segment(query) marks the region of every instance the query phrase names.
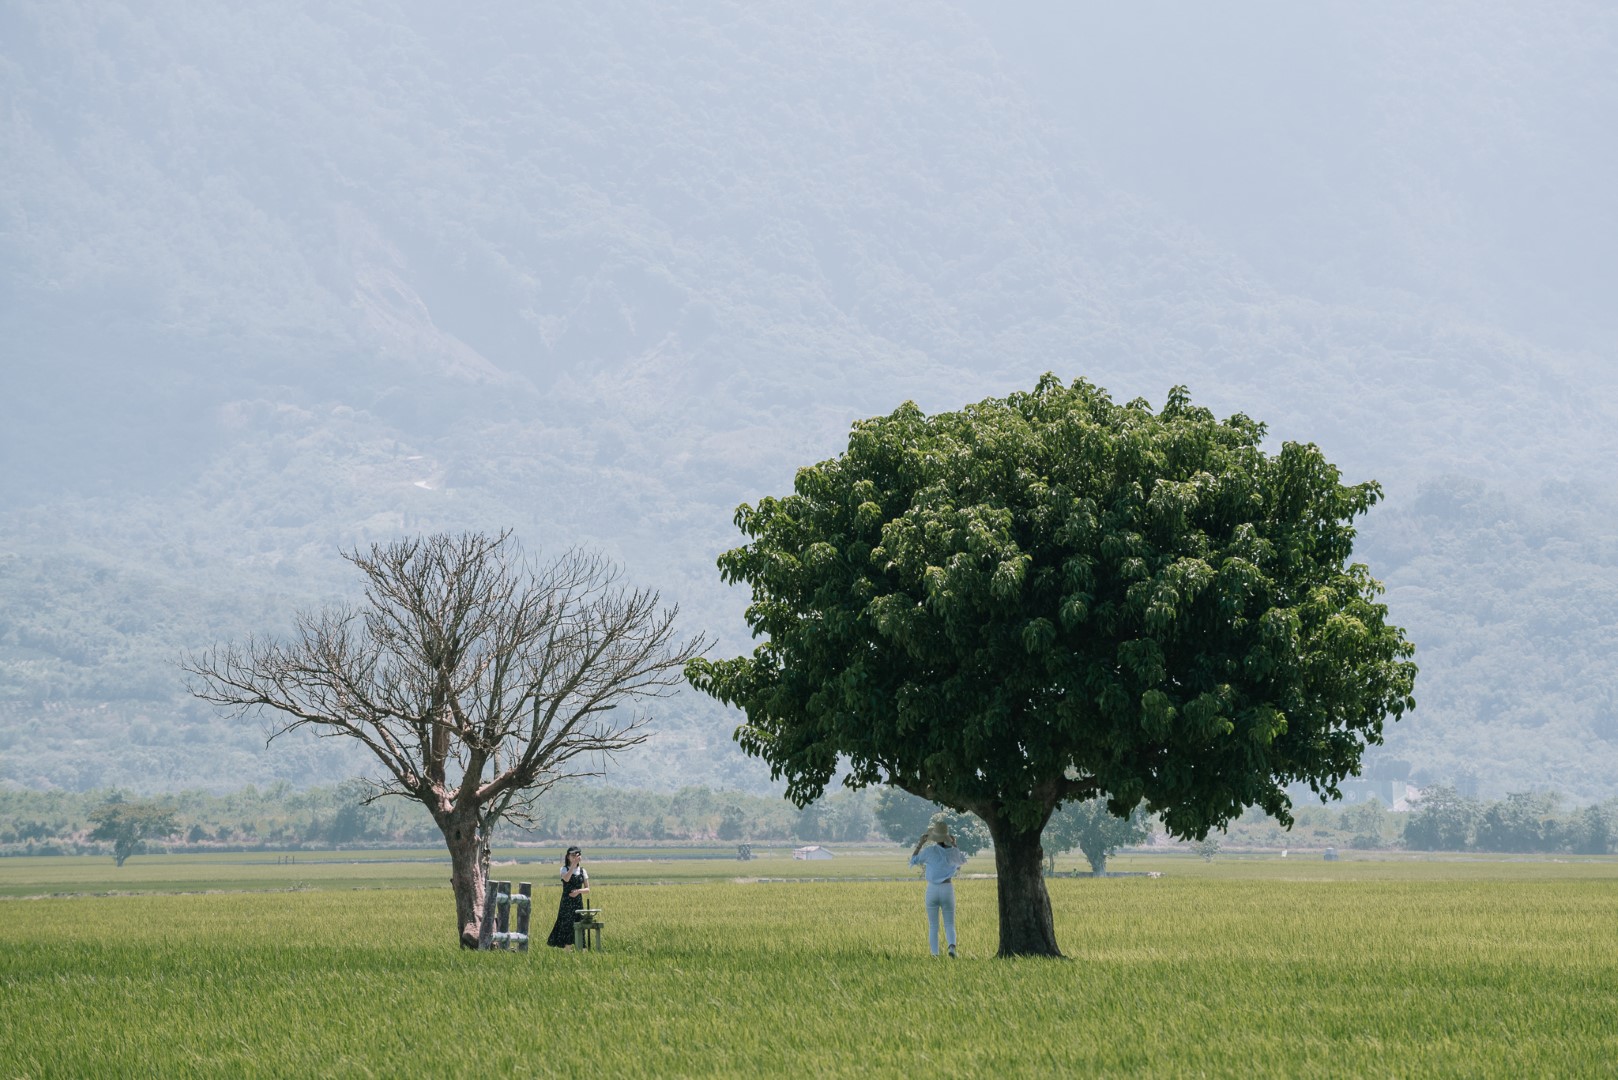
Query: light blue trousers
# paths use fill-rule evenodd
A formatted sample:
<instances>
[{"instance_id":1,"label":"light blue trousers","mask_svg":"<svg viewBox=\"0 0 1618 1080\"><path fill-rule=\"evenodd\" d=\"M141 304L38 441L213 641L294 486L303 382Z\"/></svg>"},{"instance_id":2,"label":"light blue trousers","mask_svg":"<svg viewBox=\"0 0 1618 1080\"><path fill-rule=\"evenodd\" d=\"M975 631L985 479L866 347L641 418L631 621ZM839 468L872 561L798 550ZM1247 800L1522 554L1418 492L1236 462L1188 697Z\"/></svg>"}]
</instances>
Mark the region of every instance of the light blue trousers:
<instances>
[{"instance_id":1,"label":"light blue trousers","mask_svg":"<svg viewBox=\"0 0 1618 1080\"><path fill-rule=\"evenodd\" d=\"M931 953L935 956L939 954L939 922L942 914L946 943L952 947L956 945L955 911L955 896L953 882L929 883L926 889L925 901L929 924L929 942Z\"/></svg>"}]
</instances>

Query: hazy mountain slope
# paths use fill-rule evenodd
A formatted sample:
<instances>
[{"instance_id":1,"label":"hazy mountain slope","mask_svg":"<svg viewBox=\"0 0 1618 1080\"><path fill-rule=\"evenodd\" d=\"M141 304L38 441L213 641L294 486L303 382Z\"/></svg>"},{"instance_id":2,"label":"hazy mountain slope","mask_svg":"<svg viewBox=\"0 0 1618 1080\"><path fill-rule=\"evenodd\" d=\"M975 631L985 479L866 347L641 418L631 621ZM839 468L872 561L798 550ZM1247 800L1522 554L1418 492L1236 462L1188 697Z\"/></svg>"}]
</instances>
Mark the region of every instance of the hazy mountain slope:
<instances>
[{"instance_id":1,"label":"hazy mountain slope","mask_svg":"<svg viewBox=\"0 0 1618 1080\"><path fill-rule=\"evenodd\" d=\"M1412 762L1418 782L1449 781L1471 773L1492 791L1520 790L1532 783L1588 799L1612 788L1612 749L1618 735L1618 537L1612 488L1605 486L1576 491L1553 481L1534 498L1510 499L1470 478L1450 476L1424 480L1415 499L1376 515L1362 550L1370 564L1382 568L1390 605L1418 635L1423 718L1396 726L1387 751Z\"/></svg>"},{"instance_id":2,"label":"hazy mountain slope","mask_svg":"<svg viewBox=\"0 0 1618 1080\"><path fill-rule=\"evenodd\" d=\"M736 503L788 487L794 467L837 452L849 422L912 398L931 410L1030 385L1042 370L1090 377L1126 399L1187 382L1200 402L1268 420L1276 437L1317 440L1352 478L1381 477L1391 500L1366 528L1367 550L1424 653L1418 710L1390 747L1441 778L1466 759L1505 786L1544 782L1595 794L1618 765L1611 699L1575 716L1554 705L1601 671L1521 663L1592 646L1618 616L1613 566L1578 554L1617 532L1606 473L1616 431L1610 368L1490 325L1482 299L1422 308L1424 282L1371 273L1397 228L1384 227L1350 274L1298 273L1318 236L1281 255L1232 240L1260 211L1222 217L1142 184L1100 140L1080 137L1035 70L965 13L926 7L611 4L454 13L416 4L151 6L14 2L0 14L0 340L7 341L0 406L0 699L0 776L29 783L230 784L250 776L328 779L354 766L328 746L262 755L253 733L215 722L176 696L179 649L286 623L290 610L345 588L338 548L406 530L513 525L536 548L585 541L618 556L730 649L745 647L740 604L712 572ZM765 784L727 742L732 719L689 695L664 709L665 737L619 772L624 782ZM1422 482L1457 475L1525 520L1578 520L1561 545L1492 545L1489 520L1424 511ZM1556 582L1596 579L1585 628L1521 621ZM1478 670L1509 671L1499 709L1478 704ZM1199 145L1159 151L1188 177L1207 165ZM1391 169L1411 155L1406 141L1369 139ZM1143 57L1177 35L1118 38ZM1383 60L1353 72L1386 92ZM1485 610L1488 632L1457 632L1458 622ZM1581 772L1565 782L1566 746L1580 746ZM1163 119L1146 101L1132 116L1145 129ZM1414 115L1450 99L1411 93ZM1317 222L1316 202L1285 211Z\"/></svg>"}]
</instances>

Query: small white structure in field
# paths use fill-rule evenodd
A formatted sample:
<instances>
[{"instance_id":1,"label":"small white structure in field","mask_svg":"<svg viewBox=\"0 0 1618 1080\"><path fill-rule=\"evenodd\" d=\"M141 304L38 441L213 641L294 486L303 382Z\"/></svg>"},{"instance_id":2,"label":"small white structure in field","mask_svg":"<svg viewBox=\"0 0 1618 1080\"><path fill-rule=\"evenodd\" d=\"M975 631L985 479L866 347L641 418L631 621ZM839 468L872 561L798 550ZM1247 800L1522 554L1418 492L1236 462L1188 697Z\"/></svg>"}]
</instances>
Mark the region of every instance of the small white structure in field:
<instances>
[{"instance_id":1,"label":"small white structure in field","mask_svg":"<svg viewBox=\"0 0 1618 1080\"><path fill-rule=\"evenodd\" d=\"M793 858L799 860L818 860L835 858L834 853L825 848L818 845L811 845L794 849Z\"/></svg>"}]
</instances>

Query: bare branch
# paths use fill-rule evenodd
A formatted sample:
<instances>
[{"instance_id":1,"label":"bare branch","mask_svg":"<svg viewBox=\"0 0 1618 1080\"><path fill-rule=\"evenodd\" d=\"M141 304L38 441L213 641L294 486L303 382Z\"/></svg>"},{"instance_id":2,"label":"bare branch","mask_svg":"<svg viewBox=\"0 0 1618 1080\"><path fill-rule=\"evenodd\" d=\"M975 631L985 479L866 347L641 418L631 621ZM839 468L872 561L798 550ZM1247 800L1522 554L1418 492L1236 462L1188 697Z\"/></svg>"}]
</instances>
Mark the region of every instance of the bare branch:
<instances>
[{"instance_id":1,"label":"bare branch","mask_svg":"<svg viewBox=\"0 0 1618 1080\"><path fill-rule=\"evenodd\" d=\"M370 750L388 773L378 790L421 800L442 823L457 815L474 815L484 831L509 814L521 814L559 779L596 774L605 762L649 738L649 717L631 707L636 700L663 696L681 683L684 664L708 648L703 636L680 640L675 609L661 607L657 593L623 586L616 565L594 553L573 549L536 569L507 533L412 537L343 554L363 577L363 602L298 616L294 637L285 643L255 639L189 656L184 664L192 694L236 715L261 714L272 720L272 738L301 727L323 737L353 737Z\"/></svg>"}]
</instances>

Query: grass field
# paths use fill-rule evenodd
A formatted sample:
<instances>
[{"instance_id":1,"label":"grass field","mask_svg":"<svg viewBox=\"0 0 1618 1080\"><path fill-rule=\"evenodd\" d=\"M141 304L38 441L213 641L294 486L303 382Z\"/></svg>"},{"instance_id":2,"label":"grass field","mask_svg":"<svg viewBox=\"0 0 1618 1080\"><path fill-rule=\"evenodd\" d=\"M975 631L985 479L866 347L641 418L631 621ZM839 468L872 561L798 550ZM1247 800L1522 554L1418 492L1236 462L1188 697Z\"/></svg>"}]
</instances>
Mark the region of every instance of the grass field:
<instances>
[{"instance_id":1,"label":"grass field","mask_svg":"<svg viewBox=\"0 0 1618 1080\"><path fill-rule=\"evenodd\" d=\"M601 953L463 953L454 946L446 865L398 852L287 865L260 856L137 857L117 871L108 859L0 859L0 896L0 919L0 1076L658 1076L662 1075L1007 1076L1612 1076L1618 1056L1618 862L1225 860L1119 858L1116 870L1161 870L1161 878L1055 879L1049 882L1065 961L995 961L994 882L971 878L959 885L962 960L929 959L917 883L874 879L904 875L902 855L876 850L809 865L773 852L758 860L596 860L593 872L608 928ZM550 862L497 866L497 877L534 880L550 904ZM751 882L798 873L842 880ZM982 855L967 870L992 868Z\"/></svg>"}]
</instances>

